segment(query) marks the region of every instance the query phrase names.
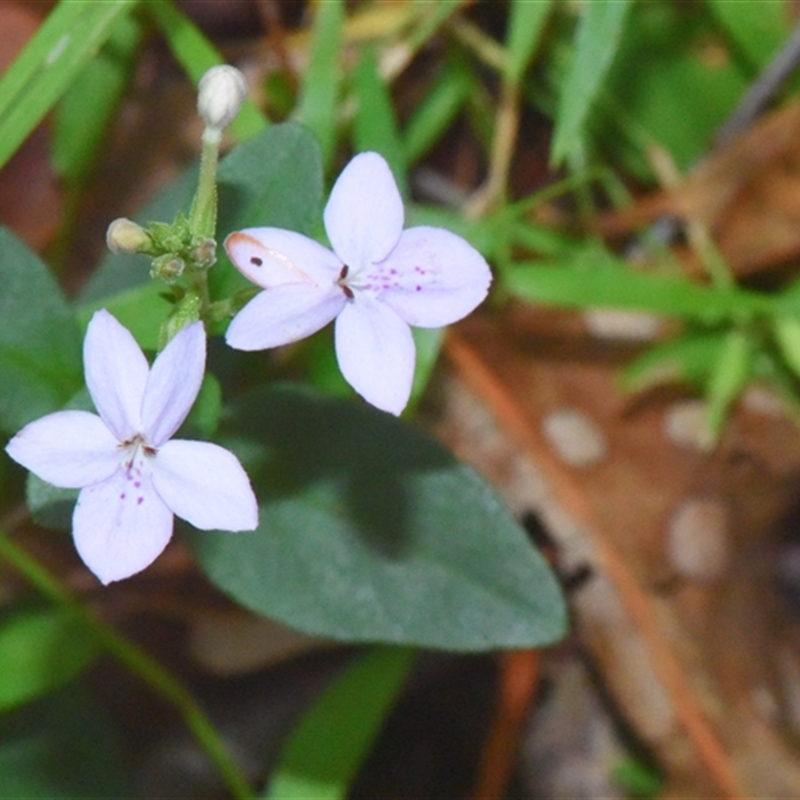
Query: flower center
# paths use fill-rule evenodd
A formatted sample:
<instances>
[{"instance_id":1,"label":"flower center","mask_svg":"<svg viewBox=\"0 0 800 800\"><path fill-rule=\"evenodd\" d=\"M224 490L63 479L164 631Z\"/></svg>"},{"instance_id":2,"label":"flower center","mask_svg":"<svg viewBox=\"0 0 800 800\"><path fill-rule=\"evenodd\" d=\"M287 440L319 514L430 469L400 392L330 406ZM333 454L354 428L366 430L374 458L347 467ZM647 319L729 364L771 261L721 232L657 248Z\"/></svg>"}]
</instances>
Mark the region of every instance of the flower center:
<instances>
[{"instance_id":1,"label":"flower center","mask_svg":"<svg viewBox=\"0 0 800 800\"><path fill-rule=\"evenodd\" d=\"M157 454L156 449L147 444L141 434L137 434L131 439L123 442L118 446L121 451L121 465L126 474L127 480L134 481L134 485L139 488L141 480L149 473L150 467L148 461Z\"/></svg>"},{"instance_id":2,"label":"flower center","mask_svg":"<svg viewBox=\"0 0 800 800\"><path fill-rule=\"evenodd\" d=\"M342 290L345 295L349 300L353 300L355 296L353 290L346 280L349 272L349 265L344 265L341 270L339 277L335 282Z\"/></svg>"},{"instance_id":3,"label":"flower center","mask_svg":"<svg viewBox=\"0 0 800 800\"><path fill-rule=\"evenodd\" d=\"M355 299L356 292L367 292L377 297L390 290L422 291L421 279L425 276L427 271L423 267L417 266L409 269L405 275L398 268L382 263L373 263L364 268L358 267L354 269L347 265L342 267L338 278L335 282L349 300Z\"/></svg>"}]
</instances>

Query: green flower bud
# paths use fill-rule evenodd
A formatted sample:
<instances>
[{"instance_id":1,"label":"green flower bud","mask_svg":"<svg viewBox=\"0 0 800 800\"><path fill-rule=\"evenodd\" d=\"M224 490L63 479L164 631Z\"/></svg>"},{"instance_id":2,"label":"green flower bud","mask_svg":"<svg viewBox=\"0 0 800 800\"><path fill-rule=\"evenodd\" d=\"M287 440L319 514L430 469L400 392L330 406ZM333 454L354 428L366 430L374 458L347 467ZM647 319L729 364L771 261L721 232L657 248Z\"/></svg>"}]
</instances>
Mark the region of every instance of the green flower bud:
<instances>
[{"instance_id":1,"label":"green flower bud","mask_svg":"<svg viewBox=\"0 0 800 800\"><path fill-rule=\"evenodd\" d=\"M210 268L216 261L216 241L212 238L203 238L193 243L188 255L195 267L201 269Z\"/></svg>"},{"instance_id":2,"label":"green flower bud","mask_svg":"<svg viewBox=\"0 0 800 800\"><path fill-rule=\"evenodd\" d=\"M160 279L169 284L174 283L182 274L185 268L185 262L177 256L171 253L167 253L154 259L151 268L151 278Z\"/></svg>"}]
</instances>

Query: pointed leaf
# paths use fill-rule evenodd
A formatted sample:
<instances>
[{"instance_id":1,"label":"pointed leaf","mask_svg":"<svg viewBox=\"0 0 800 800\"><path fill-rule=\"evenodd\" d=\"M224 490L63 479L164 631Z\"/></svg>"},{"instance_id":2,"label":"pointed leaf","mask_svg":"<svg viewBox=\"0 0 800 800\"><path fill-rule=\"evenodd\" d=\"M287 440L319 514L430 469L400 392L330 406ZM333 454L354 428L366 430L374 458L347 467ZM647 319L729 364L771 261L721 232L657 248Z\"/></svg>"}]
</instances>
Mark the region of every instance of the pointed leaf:
<instances>
[{"instance_id":1,"label":"pointed leaf","mask_svg":"<svg viewBox=\"0 0 800 800\"><path fill-rule=\"evenodd\" d=\"M340 64L342 29L345 14L343 0L329 0L316 4L316 15L309 63L303 74L303 81L296 111L296 119L308 127L316 137L323 155L323 163L328 164L332 156L337 137L337 110L342 71Z\"/></svg>"},{"instance_id":2,"label":"pointed leaf","mask_svg":"<svg viewBox=\"0 0 800 800\"><path fill-rule=\"evenodd\" d=\"M794 316L785 315L774 318L772 322L774 335L782 356L796 376L800 376L800 319Z\"/></svg>"},{"instance_id":3,"label":"pointed leaf","mask_svg":"<svg viewBox=\"0 0 800 800\"><path fill-rule=\"evenodd\" d=\"M576 267L536 262L516 265L507 275L505 285L509 291L521 298L548 304L584 308L613 308L638 310L682 318L715 321L742 314L769 311L772 301L768 296L736 287L720 287L702 286L680 276L646 273L623 267L590 266Z\"/></svg>"},{"instance_id":4,"label":"pointed leaf","mask_svg":"<svg viewBox=\"0 0 800 800\"><path fill-rule=\"evenodd\" d=\"M615 0L611 2L592 2L581 6L582 12L577 27L572 61L564 80L555 121L551 159L554 164L559 164L580 146L591 108L601 89L622 37L622 32L632 0Z\"/></svg>"},{"instance_id":5,"label":"pointed leaf","mask_svg":"<svg viewBox=\"0 0 800 800\"><path fill-rule=\"evenodd\" d=\"M408 121L404 133L404 153L406 164L411 164L418 160L441 137L452 122L475 88L476 81L468 70L459 64L446 69L429 88L425 96L416 107Z\"/></svg>"},{"instance_id":6,"label":"pointed leaf","mask_svg":"<svg viewBox=\"0 0 800 800\"><path fill-rule=\"evenodd\" d=\"M710 430L717 436L725 421L729 409L741 393L753 374L754 364L754 344L745 331L734 329L726 335L719 357L711 373L706 393L707 406L707 416Z\"/></svg>"},{"instance_id":7,"label":"pointed leaf","mask_svg":"<svg viewBox=\"0 0 800 800\"><path fill-rule=\"evenodd\" d=\"M76 78L59 103L55 119L52 157L54 166L59 175L71 181L81 181L88 175L97 157L122 95L132 75L143 30L140 20L131 15L125 15L115 20L110 37L98 54Z\"/></svg>"},{"instance_id":8,"label":"pointed leaf","mask_svg":"<svg viewBox=\"0 0 800 800\"><path fill-rule=\"evenodd\" d=\"M40 259L7 229L0 228L0 370L0 430L13 433L30 421L60 408L82 385L81 346L79 331L60 288Z\"/></svg>"},{"instance_id":9,"label":"pointed leaf","mask_svg":"<svg viewBox=\"0 0 800 800\"><path fill-rule=\"evenodd\" d=\"M53 106L84 67L94 56L111 34L115 22L134 8L136 0L107 0L101 3L80 3L62 2L56 5L36 34L0 80L0 168L4 165L32 130Z\"/></svg>"},{"instance_id":10,"label":"pointed leaf","mask_svg":"<svg viewBox=\"0 0 800 800\"><path fill-rule=\"evenodd\" d=\"M344 800L361 764L364 760L413 663L414 651L405 649L381 648L362 656L331 684L306 714L289 738L264 798L268 800Z\"/></svg>"},{"instance_id":11,"label":"pointed leaf","mask_svg":"<svg viewBox=\"0 0 800 800\"><path fill-rule=\"evenodd\" d=\"M245 606L307 632L340 640L403 643L462 651L542 645L563 636L566 620L561 593L548 567L489 487L469 468L419 431L375 409L286 386L260 391L240 403L227 427L228 435L242 442L240 452L261 502L259 527L253 534L187 533L188 542L211 579Z\"/></svg>"},{"instance_id":12,"label":"pointed leaf","mask_svg":"<svg viewBox=\"0 0 800 800\"><path fill-rule=\"evenodd\" d=\"M527 0L512 0L508 24L508 32L506 40L506 60L504 73L507 80L514 82L521 80L524 72L534 52L539 41L552 6L552 0L542 0L532 3Z\"/></svg>"}]
</instances>

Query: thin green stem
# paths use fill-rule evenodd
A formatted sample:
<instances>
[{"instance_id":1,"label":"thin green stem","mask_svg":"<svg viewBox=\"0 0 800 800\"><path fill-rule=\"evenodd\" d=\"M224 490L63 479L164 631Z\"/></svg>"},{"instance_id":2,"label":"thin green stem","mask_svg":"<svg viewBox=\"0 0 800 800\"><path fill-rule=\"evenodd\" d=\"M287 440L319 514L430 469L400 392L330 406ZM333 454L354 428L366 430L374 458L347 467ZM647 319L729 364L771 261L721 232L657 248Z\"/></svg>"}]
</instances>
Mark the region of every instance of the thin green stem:
<instances>
[{"instance_id":1,"label":"thin green stem","mask_svg":"<svg viewBox=\"0 0 800 800\"><path fill-rule=\"evenodd\" d=\"M168 671L144 650L121 634L72 594L68 587L21 548L5 532L0 531L0 556L8 561L40 591L54 602L74 612L104 647L111 654L178 710L187 726L218 770L232 796L239 800L250 800L253 796L252 790L216 729L190 692Z\"/></svg>"},{"instance_id":2,"label":"thin green stem","mask_svg":"<svg viewBox=\"0 0 800 800\"><path fill-rule=\"evenodd\" d=\"M221 132L212 128L206 128L203 135L199 179L197 192L190 212L189 225L192 236L196 238L214 238L216 233L216 223L217 199L216 178Z\"/></svg>"}]
</instances>

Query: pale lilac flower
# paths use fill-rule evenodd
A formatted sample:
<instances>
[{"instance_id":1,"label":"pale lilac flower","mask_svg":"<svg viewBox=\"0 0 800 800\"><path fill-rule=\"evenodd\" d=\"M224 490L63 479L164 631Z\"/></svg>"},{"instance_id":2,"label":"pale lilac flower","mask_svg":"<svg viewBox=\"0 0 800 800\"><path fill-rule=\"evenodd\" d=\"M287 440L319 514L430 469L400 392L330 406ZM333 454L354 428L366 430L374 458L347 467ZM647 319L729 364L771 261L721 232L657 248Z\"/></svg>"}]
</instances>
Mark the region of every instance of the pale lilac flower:
<instances>
[{"instance_id":1,"label":"pale lilac flower","mask_svg":"<svg viewBox=\"0 0 800 800\"><path fill-rule=\"evenodd\" d=\"M266 289L254 297L234 318L225 336L229 345L242 351L276 347L311 335L336 317L335 344L339 365L346 380L372 405L398 415L409 401L414 372L415 349L409 325L434 329L455 322L470 313L485 297L492 277L486 261L470 244L447 230L426 226L403 229L404 211L401 197L386 161L377 153L367 152L354 157L337 180L324 212L324 223L333 251L298 233L275 228L252 228L230 234L224 243L232 262L247 278Z\"/></svg>"},{"instance_id":2,"label":"pale lilac flower","mask_svg":"<svg viewBox=\"0 0 800 800\"><path fill-rule=\"evenodd\" d=\"M212 443L170 439L185 419L200 389L205 367L206 340L203 325L198 321L183 328L157 357L151 369L131 334L106 310L97 311L89 324L84 344L85 381L99 415L77 410L58 411L26 425L5 448L12 458L45 481L62 488L81 488L73 518L73 534L78 553L90 569L106 584L143 570L162 552L171 538L174 513L199 529L254 530L258 521L257 503L243 468L231 452Z\"/></svg>"}]
</instances>

